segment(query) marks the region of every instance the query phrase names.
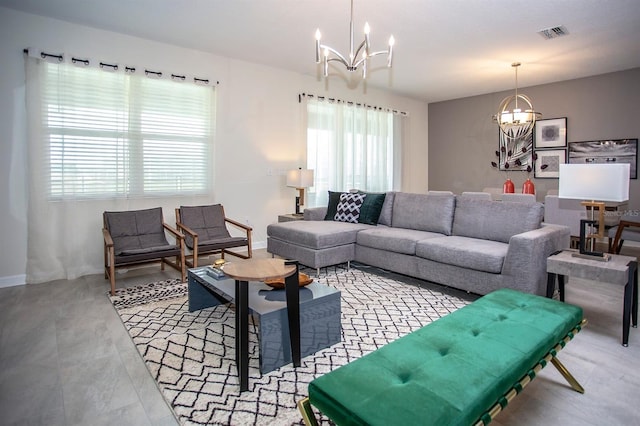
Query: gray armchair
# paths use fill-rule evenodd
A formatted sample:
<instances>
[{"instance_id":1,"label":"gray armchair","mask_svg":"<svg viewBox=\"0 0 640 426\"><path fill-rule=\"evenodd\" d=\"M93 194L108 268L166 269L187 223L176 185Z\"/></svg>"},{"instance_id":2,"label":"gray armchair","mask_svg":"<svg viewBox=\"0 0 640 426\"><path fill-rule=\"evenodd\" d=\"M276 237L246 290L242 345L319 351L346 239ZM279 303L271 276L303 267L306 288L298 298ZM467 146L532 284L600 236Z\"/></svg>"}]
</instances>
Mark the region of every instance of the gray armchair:
<instances>
[{"instance_id":1,"label":"gray armchair","mask_svg":"<svg viewBox=\"0 0 640 426\"><path fill-rule=\"evenodd\" d=\"M223 206L219 204L202 206L182 206L176 209L176 227L185 234L185 244L191 252L185 256L185 261L189 267L198 267L198 257L202 255L220 253L223 260L226 253L244 259L252 258L251 238L252 228L239 222L226 217ZM245 236L231 236L227 228L228 224L240 230ZM228 249L247 246L247 255Z\"/></svg>"},{"instance_id":2,"label":"gray armchair","mask_svg":"<svg viewBox=\"0 0 640 426\"><path fill-rule=\"evenodd\" d=\"M165 264L181 272L182 282L186 280L184 249L184 235L163 221L162 207L149 209L133 211L103 212L103 224L105 279L109 279L111 286L111 294L115 295L115 268L160 261L162 271ZM167 240L165 232L172 234L175 239L175 244L170 244ZM175 257L175 261L170 261L171 257Z\"/></svg>"}]
</instances>

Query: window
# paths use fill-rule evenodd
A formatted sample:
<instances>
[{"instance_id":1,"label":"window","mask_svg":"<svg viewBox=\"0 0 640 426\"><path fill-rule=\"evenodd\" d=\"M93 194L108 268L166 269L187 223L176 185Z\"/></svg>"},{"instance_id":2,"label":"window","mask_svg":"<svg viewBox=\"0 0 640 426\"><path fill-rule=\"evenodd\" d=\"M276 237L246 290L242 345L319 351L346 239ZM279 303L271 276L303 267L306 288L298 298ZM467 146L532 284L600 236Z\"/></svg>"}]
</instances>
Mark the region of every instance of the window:
<instances>
[{"instance_id":1,"label":"window","mask_svg":"<svg viewBox=\"0 0 640 426\"><path fill-rule=\"evenodd\" d=\"M186 194L197 195L208 193L212 174L212 138L214 133L215 91L211 87L73 65L43 62L41 72L41 104L43 149L48 150L45 156L49 199L80 198L105 198Z\"/></svg>"},{"instance_id":2,"label":"window","mask_svg":"<svg viewBox=\"0 0 640 426\"><path fill-rule=\"evenodd\" d=\"M391 190L398 184L397 179L400 139L397 135L395 118L393 112L336 102L330 102L307 99L307 168L314 169L315 178L314 187L309 190L307 205L312 206L326 205L328 198L327 191L346 191L353 188L375 192L382 192Z\"/></svg>"}]
</instances>

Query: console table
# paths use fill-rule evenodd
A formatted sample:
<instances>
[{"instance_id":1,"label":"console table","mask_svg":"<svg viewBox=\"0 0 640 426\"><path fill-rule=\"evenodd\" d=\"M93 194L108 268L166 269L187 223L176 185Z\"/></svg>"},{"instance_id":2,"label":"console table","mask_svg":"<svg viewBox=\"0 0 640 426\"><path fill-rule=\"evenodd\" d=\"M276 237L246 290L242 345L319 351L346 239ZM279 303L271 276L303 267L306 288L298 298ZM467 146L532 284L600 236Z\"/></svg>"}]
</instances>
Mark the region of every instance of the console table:
<instances>
[{"instance_id":1,"label":"console table","mask_svg":"<svg viewBox=\"0 0 640 426\"><path fill-rule=\"evenodd\" d=\"M564 296L565 277L573 277L602 282L606 282L624 286L622 345L626 347L628 343L631 318L633 327L637 327L638 302L638 277L637 258L629 256L612 255L609 261L592 260L573 256L576 250L565 250L552 254L547 260L548 281L547 286L547 297L552 298L557 282L561 301L564 301Z\"/></svg>"}]
</instances>

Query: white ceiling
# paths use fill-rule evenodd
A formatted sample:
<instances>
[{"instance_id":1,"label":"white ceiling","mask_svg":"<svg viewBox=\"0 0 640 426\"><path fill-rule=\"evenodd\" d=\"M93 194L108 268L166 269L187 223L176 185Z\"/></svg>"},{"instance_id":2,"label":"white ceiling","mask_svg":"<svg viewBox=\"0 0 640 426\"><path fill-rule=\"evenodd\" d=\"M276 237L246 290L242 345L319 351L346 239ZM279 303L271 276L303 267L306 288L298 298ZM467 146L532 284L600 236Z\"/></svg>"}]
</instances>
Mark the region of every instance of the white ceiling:
<instances>
[{"instance_id":1,"label":"white ceiling","mask_svg":"<svg viewBox=\"0 0 640 426\"><path fill-rule=\"evenodd\" d=\"M393 69L386 69L382 57L371 60L374 67L367 84L431 102L511 89L514 85L514 74L510 64L515 61L523 62L519 72L519 86L523 87L640 67L640 0L354 0L355 43L360 43L365 20L370 23L372 49L385 50L389 35L393 34L396 40ZM0 0L0 6L212 53L316 76L321 72L315 63L314 34L317 27L321 29L324 43L347 55L349 48L349 0ZM565 25L570 35L546 41L537 32L543 28ZM331 78L352 78L342 67L331 68Z\"/></svg>"}]
</instances>

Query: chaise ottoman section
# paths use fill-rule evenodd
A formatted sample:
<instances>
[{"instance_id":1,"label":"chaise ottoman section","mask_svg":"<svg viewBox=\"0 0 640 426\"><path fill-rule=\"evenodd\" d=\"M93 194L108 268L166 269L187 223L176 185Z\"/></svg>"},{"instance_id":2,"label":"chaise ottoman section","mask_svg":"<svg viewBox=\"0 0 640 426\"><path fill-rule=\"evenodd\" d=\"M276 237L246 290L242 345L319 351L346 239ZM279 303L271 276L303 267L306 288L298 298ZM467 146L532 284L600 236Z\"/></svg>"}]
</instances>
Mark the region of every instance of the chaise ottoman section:
<instances>
[{"instance_id":1,"label":"chaise ottoman section","mask_svg":"<svg viewBox=\"0 0 640 426\"><path fill-rule=\"evenodd\" d=\"M331 221L308 221L294 221L267 225L267 251L281 257L294 259L307 266L317 268L348 262L355 258L355 245L357 232L372 227L372 225Z\"/></svg>"}]
</instances>

